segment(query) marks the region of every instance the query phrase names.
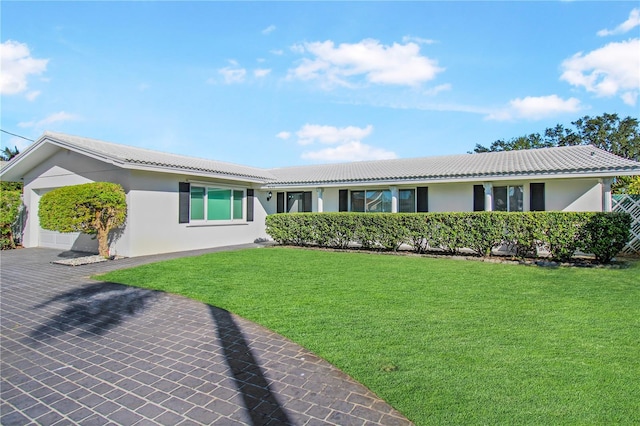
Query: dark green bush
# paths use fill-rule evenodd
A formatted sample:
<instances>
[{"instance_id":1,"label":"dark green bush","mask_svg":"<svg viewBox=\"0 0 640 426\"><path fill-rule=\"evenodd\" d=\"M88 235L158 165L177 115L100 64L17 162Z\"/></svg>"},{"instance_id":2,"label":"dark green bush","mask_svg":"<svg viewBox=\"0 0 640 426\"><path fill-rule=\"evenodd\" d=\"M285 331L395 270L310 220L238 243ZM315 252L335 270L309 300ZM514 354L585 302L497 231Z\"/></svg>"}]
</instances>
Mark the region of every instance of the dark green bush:
<instances>
[{"instance_id":1,"label":"dark green bush","mask_svg":"<svg viewBox=\"0 0 640 426\"><path fill-rule=\"evenodd\" d=\"M603 263L609 263L622 249L630 241L630 230L632 219L630 215L626 213L595 213L589 217L587 221L582 227L579 235L581 248L586 252L594 254L596 259Z\"/></svg>"}]
</instances>

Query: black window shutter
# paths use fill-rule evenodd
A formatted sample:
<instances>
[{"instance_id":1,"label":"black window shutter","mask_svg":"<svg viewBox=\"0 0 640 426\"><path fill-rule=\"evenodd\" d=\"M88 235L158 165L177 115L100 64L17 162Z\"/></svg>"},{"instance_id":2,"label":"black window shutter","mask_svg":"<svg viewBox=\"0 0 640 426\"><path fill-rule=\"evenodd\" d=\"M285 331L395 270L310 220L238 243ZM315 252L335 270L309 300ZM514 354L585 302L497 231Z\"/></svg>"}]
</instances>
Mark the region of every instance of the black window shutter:
<instances>
[{"instance_id":1,"label":"black window shutter","mask_svg":"<svg viewBox=\"0 0 640 426\"><path fill-rule=\"evenodd\" d=\"M186 182L179 182L179 223L189 223L190 215L190 183Z\"/></svg>"},{"instance_id":2,"label":"black window shutter","mask_svg":"<svg viewBox=\"0 0 640 426\"><path fill-rule=\"evenodd\" d=\"M530 183L530 211L545 211L545 183Z\"/></svg>"},{"instance_id":3,"label":"black window shutter","mask_svg":"<svg viewBox=\"0 0 640 426\"><path fill-rule=\"evenodd\" d=\"M305 191L307 192L303 192L303 212L312 212L312 192L310 191Z\"/></svg>"},{"instance_id":4,"label":"black window shutter","mask_svg":"<svg viewBox=\"0 0 640 426\"><path fill-rule=\"evenodd\" d=\"M482 185L474 185L473 190L473 211L484 211L485 207L484 186Z\"/></svg>"},{"instance_id":5,"label":"black window shutter","mask_svg":"<svg viewBox=\"0 0 640 426\"><path fill-rule=\"evenodd\" d=\"M339 212L344 212L348 211L348 190L344 189L346 190L339 190Z\"/></svg>"},{"instance_id":6,"label":"black window shutter","mask_svg":"<svg viewBox=\"0 0 640 426\"><path fill-rule=\"evenodd\" d=\"M246 211L246 218L247 222L252 222L254 219L254 189L247 189L246 192L246 204L247 202Z\"/></svg>"},{"instance_id":7,"label":"black window shutter","mask_svg":"<svg viewBox=\"0 0 640 426\"><path fill-rule=\"evenodd\" d=\"M284 213L285 211L285 193L283 192L277 192L277 213Z\"/></svg>"},{"instance_id":8,"label":"black window shutter","mask_svg":"<svg viewBox=\"0 0 640 426\"><path fill-rule=\"evenodd\" d=\"M418 187L417 190L417 212L427 212L429 211L428 206L428 187Z\"/></svg>"}]
</instances>

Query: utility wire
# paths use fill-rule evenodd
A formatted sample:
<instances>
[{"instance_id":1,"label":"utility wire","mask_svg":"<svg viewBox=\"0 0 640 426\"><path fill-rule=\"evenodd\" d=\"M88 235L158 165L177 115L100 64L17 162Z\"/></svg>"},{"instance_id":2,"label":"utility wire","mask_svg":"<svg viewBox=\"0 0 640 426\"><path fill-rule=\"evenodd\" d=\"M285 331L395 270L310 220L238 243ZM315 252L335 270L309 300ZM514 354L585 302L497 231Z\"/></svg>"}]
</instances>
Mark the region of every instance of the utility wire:
<instances>
[{"instance_id":1,"label":"utility wire","mask_svg":"<svg viewBox=\"0 0 640 426\"><path fill-rule=\"evenodd\" d=\"M31 142L34 142L34 140L28 138L17 134L6 131L2 129L0 129L0 133L1 132L17 137L18 137Z\"/></svg>"}]
</instances>

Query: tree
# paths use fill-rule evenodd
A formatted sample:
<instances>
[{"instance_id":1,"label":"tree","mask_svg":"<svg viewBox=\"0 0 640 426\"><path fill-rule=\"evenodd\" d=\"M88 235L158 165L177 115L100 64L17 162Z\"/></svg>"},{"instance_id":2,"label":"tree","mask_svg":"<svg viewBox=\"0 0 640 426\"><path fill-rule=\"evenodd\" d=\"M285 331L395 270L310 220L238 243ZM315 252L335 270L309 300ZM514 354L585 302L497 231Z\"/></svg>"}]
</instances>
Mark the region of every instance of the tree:
<instances>
[{"instance_id":1,"label":"tree","mask_svg":"<svg viewBox=\"0 0 640 426\"><path fill-rule=\"evenodd\" d=\"M5 249L11 249L16 247L15 244L12 227L17 221L22 203L21 194L21 190L3 188L0 192L0 248Z\"/></svg>"},{"instance_id":2,"label":"tree","mask_svg":"<svg viewBox=\"0 0 640 426\"><path fill-rule=\"evenodd\" d=\"M0 153L0 159L3 161L8 161L19 154L19 151L15 145L13 149L13 151L10 147L6 146Z\"/></svg>"},{"instance_id":3,"label":"tree","mask_svg":"<svg viewBox=\"0 0 640 426\"><path fill-rule=\"evenodd\" d=\"M590 144L614 154L625 158L640 161L640 127L638 118L627 117L621 120L617 114L605 114L595 117L585 116L571 123L575 128L567 128L560 124L546 129L543 136L537 133L513 138L507 141L497 140L488 147L477 144L473 151L475 153L531 149L560 146L588 145ZM622 176L617 178L616 182L612 188L615 193L626 192L632 177Z\"/></svg>"},{"instance_id":4,"label":"tree","mask_svg":"<svg viewBox=\"0 0 640 426\"><path fill-rule=\"evenodd\" d=\"M100 256L109 257L109 245L108 240L109 234L112 230L121 226L125 223L127 211L126 196L122 187L117 184L106 182L97 182L72 186L62 187L51 191L42 196L39 206L39 216L41 228L61 232L83 232L89 234L97 235Z\"/></svg>"},{"instance_id":5,"label":"tree","mask_svg":"<svg viewBox=\"0 0 640 426\"><path fill-rule=\"evenodd\" d=\"M635 176L630 179L630 182L627 188L627 193L630 194L636 195L640 195L640 176Z\"/></svg>"}]
</instances>

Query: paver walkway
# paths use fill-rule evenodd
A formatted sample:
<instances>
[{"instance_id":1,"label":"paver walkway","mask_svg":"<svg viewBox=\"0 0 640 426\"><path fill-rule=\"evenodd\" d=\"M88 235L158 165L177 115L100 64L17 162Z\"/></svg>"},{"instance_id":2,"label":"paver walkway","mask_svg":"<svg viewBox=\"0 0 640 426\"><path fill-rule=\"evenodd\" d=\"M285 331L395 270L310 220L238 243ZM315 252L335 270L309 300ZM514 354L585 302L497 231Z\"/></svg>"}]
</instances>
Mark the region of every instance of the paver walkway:
<instances>
[{"instance_id":1,"label":"paver walkway","mask_svg":"<svg viewBox=\"0 0 640 426\"><path fill-rule=\"evenodd\" d=\"M0 424L5 425L104 425L189 425L204 424L227 425L411 425L408 421L368 390L323 360L288 340L262 327L217 308L174 295L90 280L90 275L124 267L215 250L134 258L73 267L49 263L70 254L48 249L23 249L2 252L0 274L1 285L0 302Z\"/></svg>"}]
</instances>

